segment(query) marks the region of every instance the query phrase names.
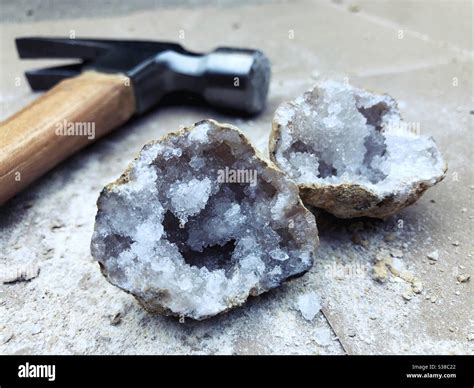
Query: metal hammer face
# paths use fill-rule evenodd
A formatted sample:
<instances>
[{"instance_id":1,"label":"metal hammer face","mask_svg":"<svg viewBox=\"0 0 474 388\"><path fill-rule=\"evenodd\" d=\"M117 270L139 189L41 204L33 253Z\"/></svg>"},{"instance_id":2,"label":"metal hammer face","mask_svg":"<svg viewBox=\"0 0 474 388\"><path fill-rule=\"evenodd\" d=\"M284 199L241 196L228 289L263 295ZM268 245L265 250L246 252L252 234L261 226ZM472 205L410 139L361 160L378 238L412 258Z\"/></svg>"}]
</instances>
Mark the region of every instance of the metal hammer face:
<instances>
[{"instance_id":1,"label":"metal hammer face","mask_svg":"<svg viewBox=\"0 0 474 388\"><path fill-rule=\"evenodd\" d=\"M66 78L74 77L87 70L94 70L104 73L121 73L129 78L133 87L136 105L135 114L142 114L158 103L164 96L175 92L197 96L203 99L212 106L223 108L246 114L256 114L264 108L270 80L270 61L261 51L248 49L223 47L206 54L199 54L187 51L178 44L162 42L122 40L73 39L29 37L16 39L16 44L20 58L44 58L81 59L82 63L30 71L25 73L32 90L47 90Z\"/></svg>"}]
</instances>

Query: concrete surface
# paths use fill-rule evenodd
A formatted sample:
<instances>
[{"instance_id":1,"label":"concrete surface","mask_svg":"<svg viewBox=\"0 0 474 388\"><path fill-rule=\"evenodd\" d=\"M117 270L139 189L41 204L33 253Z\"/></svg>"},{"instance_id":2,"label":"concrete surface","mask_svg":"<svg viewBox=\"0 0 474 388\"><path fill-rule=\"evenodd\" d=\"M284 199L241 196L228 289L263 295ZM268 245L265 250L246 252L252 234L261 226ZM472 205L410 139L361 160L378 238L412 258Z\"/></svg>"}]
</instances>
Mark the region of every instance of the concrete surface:
<instances>
[{"instance_id":1,"label":"concrete surface","mask_svg":"<svg viewBox=\"0 0 474 388\"><path fill-rule=\"evenodd\" d=\"M0 32L0 96L1 118L5 118L35 98L22 77L24 69L43 65L47 62L18 61L12 39L24 35L68 35L73 29L78 37L87 36L149 38L177 40L180 29L185 31L184 46L194 50L208 50L218 45L241 45L262 48L273 61L273 75L268 107L262 115L250 120L226 116L208 109L193 107L164 107L131 123L62 164L0 210L0 272L4 275L22 271L39 275L27 282L0 285L0 354L62 353L67 354L99 353L130 354L261 354L278 353L301 354L474 354L473 280L458 282L458 275L473 274L473 115L473 88L472 1L394 1L303 1L256 4L249 2L242 6L151 7L116 12L117 6L107 17L102 10L86 18L58 14L46 12L35 21L8 16L23 11L24 3L2 1ZM96 208L95 201L102 186L117 177L144 143L178 127L209 117L239 125L261 148L265 148L273 112L279 103L304 91L319 76L346 76L355 85L388 93L397 99L407 121L420 124L422 133L434 136L450 167L446 180L428 191L418 203L384 222L369 220L338 221L327 215L316 213L321 241L317 262L308 274L229 313L207 321L178 323L175 319L149 315L131 297L106 282L88 253ZM322 296L323 311L311 322L306 322L294 306L297 295L313 291ZM371 275L376 256L391 256L398 270L389 274L386 283L376 282ZM411 293L411 276L421 279L422 293ZM440 255L436 262L426 256L435 249Z\"/></svg>"}]
</instances>

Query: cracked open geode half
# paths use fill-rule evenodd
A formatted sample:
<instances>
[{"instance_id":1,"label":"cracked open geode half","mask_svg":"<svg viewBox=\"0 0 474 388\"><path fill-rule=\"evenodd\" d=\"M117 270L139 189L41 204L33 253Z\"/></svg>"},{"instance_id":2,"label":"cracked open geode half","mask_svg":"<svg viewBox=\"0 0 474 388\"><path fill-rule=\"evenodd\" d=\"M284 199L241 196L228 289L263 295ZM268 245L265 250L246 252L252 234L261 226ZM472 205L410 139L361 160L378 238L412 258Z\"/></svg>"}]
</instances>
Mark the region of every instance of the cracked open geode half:
<instances>
[{"instance_id":1,"label":"cracked open geode half","mask_svg":"<svg viewBox=\"0 0 474 388\"><path fill-rule=\"evenodd\" d=\"M117 181L105 187L98 200L98 210L91 246L92 255L100 264L102 272L109 282L130 293L149 311L201 319L220 313L245 302L249 295L256 295L278 286L285 280L303 274L311 267L318 240L315 218L303 205L299 197L297 186L270 162L260 158L243 133L233 126L220 124L209 119L197 123L192 127L167 135L159 141L147 143L137 158Z\"/></svg>"},{"instance_id":2,"label":"cracked open geode half","mask_svg":"<svg viewBox=\"0 0 474 388\"><path fill-rule=\"evenodd\" d=\"M293 101L281 104L275 113L269 146L270 158L298 184L303 202L325 210L340 218L347 218L363 216L384 218L415 202L425 190L444 178L447 168L432 137L419 136L417 132L418 126L403 122L394 99L387 95L377 95L334 80L324 80Z\"/></svg>"}]
</instances>

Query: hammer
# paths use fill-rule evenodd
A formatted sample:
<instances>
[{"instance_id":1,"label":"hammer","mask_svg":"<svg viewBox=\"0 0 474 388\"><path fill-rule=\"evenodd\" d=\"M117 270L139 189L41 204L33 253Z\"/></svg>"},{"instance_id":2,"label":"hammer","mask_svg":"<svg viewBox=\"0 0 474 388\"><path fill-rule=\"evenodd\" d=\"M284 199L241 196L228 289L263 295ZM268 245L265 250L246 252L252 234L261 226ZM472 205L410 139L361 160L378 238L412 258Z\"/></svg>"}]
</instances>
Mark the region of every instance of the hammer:
<instances>
[{"instance_id":1,"label":"hammer","mask_svg":"<svg viewBox=\"0 0 474 388\"><path fill-rule=\"evenodd\" d=\"M132 116L144 114L169 95L178 96L178 101L196 97L215 107L231 110L236 113L250 115L257 114L264 108L270 79L270 62L261 51L249 49L222 47L206 54L192 53L175 43L148 41L81 39L28 37L15 39L20 59L42 58L81 59L81 63L35 70L26 72L27 80L34 91L49 90L28 106L0 124L0 206L39 177L76 152L129 120Z\"/></svg>"}]
</instances>

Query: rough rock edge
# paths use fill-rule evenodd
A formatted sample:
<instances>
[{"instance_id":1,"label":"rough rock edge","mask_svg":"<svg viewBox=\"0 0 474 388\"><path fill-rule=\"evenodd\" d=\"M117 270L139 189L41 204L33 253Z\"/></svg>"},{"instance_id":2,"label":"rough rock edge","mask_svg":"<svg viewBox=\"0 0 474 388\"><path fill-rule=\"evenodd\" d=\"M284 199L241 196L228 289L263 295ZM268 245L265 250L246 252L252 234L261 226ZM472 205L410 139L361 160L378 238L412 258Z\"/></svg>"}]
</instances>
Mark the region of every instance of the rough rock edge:
<instances>
[{"instance_id":1,"label":"rough rock edge","mask_svg":"<svg viewBox=\"0 0 474 388\"><path fill-rule=\"evenodd\" d=\"M287 175L253 145L245 134L238 128L230 124L221 123L212 119L206 119L195 123L188 127L182 128L178 130L169 132L157 140L153 140L145 144L134 159L128 165L123 173L114 181L106 185L102 190L96 203L99 211L99 199L104 193L112 191L116 187L126 184L130 181L130 173L137 160L141 157L142 153L145 148L165 141L172 136L183 136L202 123L207 122L221 129L228 129L235 130L245 145L249 146L254 153L254 157L258 159L268 168L281 175L287 180L289 184L297 186ZM110 279L106 270L103 264L98 262L102 274L109 283L133 296L144 309L151 313L167 316L183 317L169 309L157 304L152 305L141 299L128 290L115 283ZM237 307L244 305L250 296L254 297L271 290L263 288L260 289L252 288L249 293L245 298L235 298L231 300L227 308L215 315L203 316L197 318L185 317L191 320L200 321L223 314ZM309 266L307 270L284 280L280 285L294 279L302 276L311 269L314 261ZM319 236L317 226L315 222L316 232L313 242L314 247L313 251L316 252L319 245ZM315 217L313 213L306 208L299 196L297 206L301 206L305 213Z\"/></svg>"},{"instance_id":2,"label":"rough rock edge","mask_svg":"<svg viewBox=\"0 0 474 388\"><path fill-rule=\"evenodd\" d=\"M340 218L370 217L383 219L416 202L426 190L441 181L446 177L448 166L446 162L444 162L443 174L437 178L435 182L423 181L414 182L408 190L409 195L405 198L398 200L393 196L389 197L381 197L373 191L359 184L349 184L345 183L337 184L298 184L301 199L304 203L324 210ZM272 127L269 139L269 158L277 167L278 165L275 154L277 146L281 137L281 126L274 117L272 121ZM277 110L285 104L295 106L295 102L284 102L278 106ZM374 94L379 94L368 90L367 91ZM396 100L393 101L397 104Z\"/></svg>"}]
</instances>

